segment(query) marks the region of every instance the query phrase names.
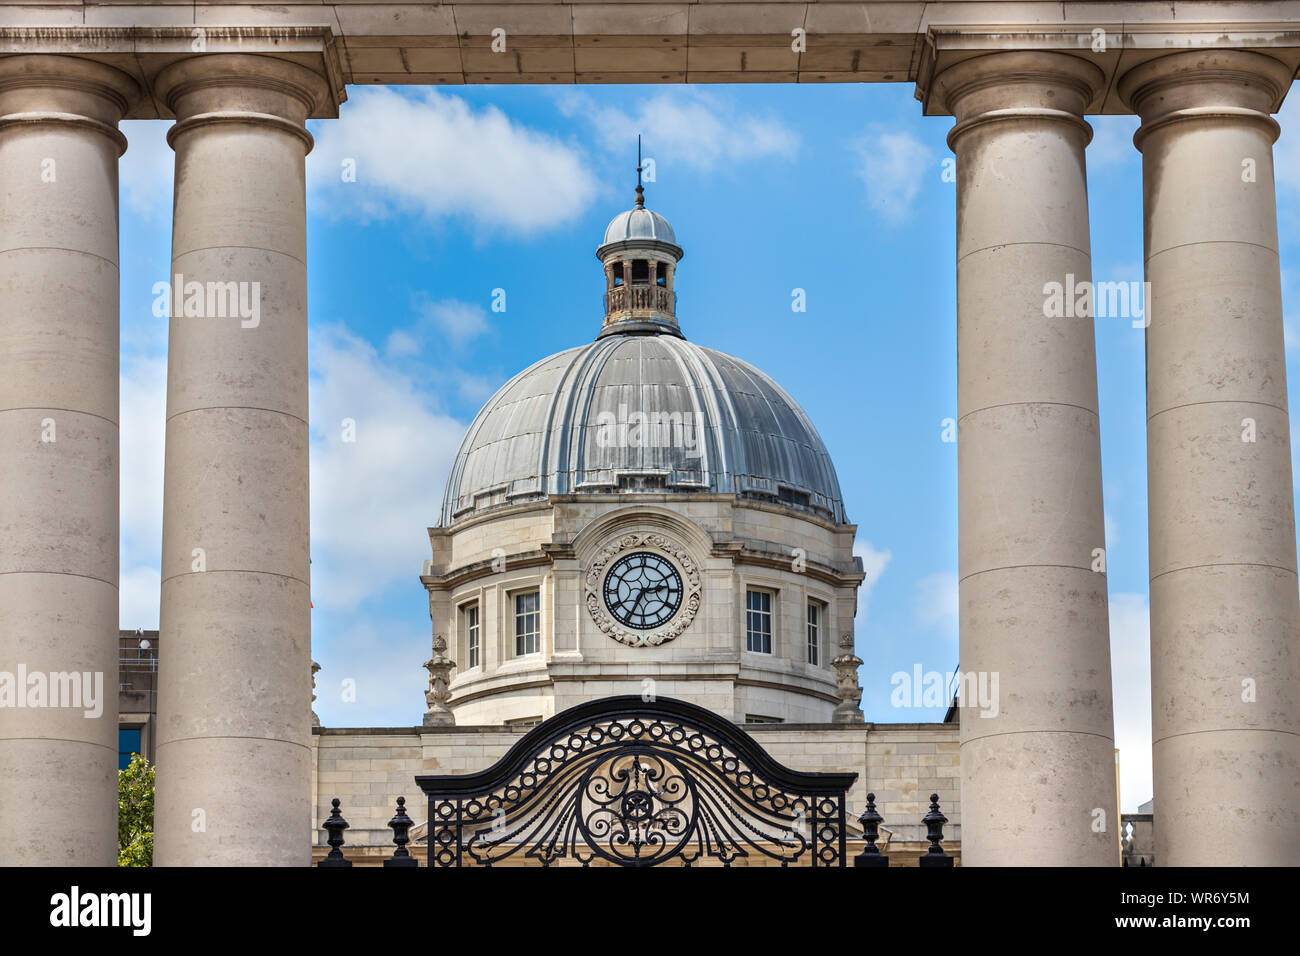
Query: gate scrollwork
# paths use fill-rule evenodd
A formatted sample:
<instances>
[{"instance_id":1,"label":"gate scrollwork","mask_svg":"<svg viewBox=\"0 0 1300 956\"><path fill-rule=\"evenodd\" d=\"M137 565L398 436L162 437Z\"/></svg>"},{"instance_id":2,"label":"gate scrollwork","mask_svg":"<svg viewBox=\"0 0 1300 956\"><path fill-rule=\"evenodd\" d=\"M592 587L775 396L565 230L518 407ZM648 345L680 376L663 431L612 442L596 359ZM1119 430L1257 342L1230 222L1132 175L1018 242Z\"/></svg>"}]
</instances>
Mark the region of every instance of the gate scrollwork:
<instances>
[{"instance_id":1,"label":"gate scrollwork","mask_svg":"<svg viewBox=\"0 0 1300 956\"><path fill-rule=\"evenodd\" d=\"M509 860L546 866L565 860L586 866L594 862L625 866L654 866L670 861L688 866L706 860L727 866L740 859L763 855L779 865L845 866L845 795L856 773L805 773L775 762L750 735L718 715L683 701L625 696L593 701L565 711L528 732L495 766L475 774L416 777L429 802L428 860L430 866L489 866Z\"/></svg>"}]
</instances>

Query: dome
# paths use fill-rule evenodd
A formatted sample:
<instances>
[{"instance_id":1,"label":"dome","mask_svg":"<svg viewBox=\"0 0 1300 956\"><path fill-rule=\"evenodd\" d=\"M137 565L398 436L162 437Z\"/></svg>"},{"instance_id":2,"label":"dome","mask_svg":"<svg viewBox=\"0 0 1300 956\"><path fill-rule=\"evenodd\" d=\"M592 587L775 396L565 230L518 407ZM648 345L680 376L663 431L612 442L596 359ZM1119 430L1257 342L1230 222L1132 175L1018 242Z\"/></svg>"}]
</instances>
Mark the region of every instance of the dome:
<instances>
[{"instance_id":1,"label":"dome","mask_svg":"<svg viewBox=\"0 0 1300 956\"><path fill-rule=\"evenodd\" d=\"M667 220L661 215L639 205L614 217L606 228L602 246L629 240L653 240L677 245L675 234Z\"/></svg>"},{"instance_id":2,"label":"dome","mask_svg":"<svg viewBox=\"0 0 1300 956\"><path fill-rule=\"evenodd\" d=\"M558 494L626 491L734 494L778 503L842 523L846 522L838 482L830 456L807 415L779 385L751 364L672 335L628 333L605 335L595 342L548 357L512 378L488 402L471 425L457 455L447 485L442 514L442 526L495 507Z\"/></svg>"}]
</instances>

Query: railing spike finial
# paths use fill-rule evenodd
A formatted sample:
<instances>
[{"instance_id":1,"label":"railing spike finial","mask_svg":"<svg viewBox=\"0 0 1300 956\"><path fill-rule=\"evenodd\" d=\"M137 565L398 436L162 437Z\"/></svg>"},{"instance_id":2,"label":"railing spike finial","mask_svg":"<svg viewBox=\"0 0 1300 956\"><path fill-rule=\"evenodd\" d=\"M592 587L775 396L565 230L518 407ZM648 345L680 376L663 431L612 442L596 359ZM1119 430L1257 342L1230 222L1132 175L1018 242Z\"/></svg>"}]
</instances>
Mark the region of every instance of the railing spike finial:
<instances>
[{"instance_id":1,"label":"railing spike finial","mask_svg":"<svg viewBox=\"0 0 1300 956\"><path fill-rule=\"evenodd\" d=\"M332 809L329 817L322 825L329 835L327 841L331 849L328 855L318 863L318 867L325 868L352 867L353 863L345 858L341 849L344 843L343 830L348 829L349 825L342 815L340 809L340 799L336 797L332 799Z\"/></svg>"},{"instance_id":2,"label":"railing spike finial","mask_svg":"<svg viewBox=\"0 0 1300 956\"><path fill-rule=\"evenodd\" d=\"M943 826L949 821L939 808L937 793L931 793L930 798L930 810L922 819L927 828L927 838L930 843L928 851L920 857L918 863L919 867L954 867L954 859L945 853L940 845L943 838Z\"/></svg>"},{"instance_id":3,"label":"railing spike finial","mask_svg":"<svg viewBox=\"0 0 1300 956\"><path fill-rule=\"evenodd\" d=\"M392 857L384 862L383 867L418 867L418 861L406 850L406 844L410 841L409 832L413 822L406 812L404 796L398 796L395 816L386 824L394 831L393 842L398 846Z\"/></svg>"},{"instance_id":4,"label":"railing spike finial","mask_svg":"<svg viewBox=\"0 0 1300 956\"><path fill-rule=\"evenodd\" d=\"M866 810L857 818L862 823L866 845L864 849L854 860L854 867L889 867L889 857L883 854L875 844L879 837L878 829L883 817L876 811L874 791L867 794Z\"/></svg>"}]
</instances>

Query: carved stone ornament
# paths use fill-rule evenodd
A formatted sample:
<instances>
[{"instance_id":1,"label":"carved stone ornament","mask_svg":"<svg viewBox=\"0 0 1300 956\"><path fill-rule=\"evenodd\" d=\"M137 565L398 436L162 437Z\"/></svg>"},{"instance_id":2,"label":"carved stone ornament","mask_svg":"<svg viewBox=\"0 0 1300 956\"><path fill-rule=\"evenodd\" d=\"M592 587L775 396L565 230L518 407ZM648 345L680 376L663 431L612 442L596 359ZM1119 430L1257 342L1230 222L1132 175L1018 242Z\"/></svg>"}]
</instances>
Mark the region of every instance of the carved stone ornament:
<instances>
[{"instance_id":1,"label":"carved stone ornament","mask_svg":"<svg viewBox=\"0 0 1300 956\"><path fill-rule=\"evenodd\" d=\"M696 616L701 602L701 575L698 565L686 549L675 541L657 532L636 532L622 534L602 547L592 559L584 575L585 604L598 629L611 638L629 646L656 646L672 640L684 633ZM604 578L611 564L621 556L632 551L649 551L667 557L680 572L683 584L683 601L678 611L660 627L647 630L637 630L624 626L613 618L605 604L603 594Z\"/></svg>"},{"instance_id":2,"label":"carved stone ornament","mask_svg":"<svg viewBox=\"0 0 1300 956\"><path fill-rule=\"evenodd\" d=\"M311 661L311 675L312 689L311 700L313 704L317 698L315 691L316 687L316 673L322 668L316 661ZM319 718L313 708L311 712L312 722L312 726L320 726Z\"/></svg>"},{"instance_id":3,"label":"carved stone ornament","mask_svg":"<svg viewBox=\"0 0 1300 956\"><path fill-rule=\"evenodd\" d=\"M853 637L851 633L844 633L839 642L841 654L835 657L831 662L836 671L837 685L837 695L841 701L834 711L832 717L833 723L860 723L864 721L864 715L860 708L860 701L863 692L859 682L858 669L864 662L853 653Z\"/></svg>"},{"instance_id":4,"label":"carved stone ornament","mask_svg":"<svg viewBox=\"0 0 1300 956\"><path fill-rule=\"evenodd\" d=\"M428 726L450 725L454 724L454 716L446 704L450 700L449 679L450 671L457 665L445 655L447 643L443 635L439 634L434 637L433 644L434 656L423 665L430 673L430 683L425 695L428 709L423 718L423 725Z\"/></svg>"}]
</instances>

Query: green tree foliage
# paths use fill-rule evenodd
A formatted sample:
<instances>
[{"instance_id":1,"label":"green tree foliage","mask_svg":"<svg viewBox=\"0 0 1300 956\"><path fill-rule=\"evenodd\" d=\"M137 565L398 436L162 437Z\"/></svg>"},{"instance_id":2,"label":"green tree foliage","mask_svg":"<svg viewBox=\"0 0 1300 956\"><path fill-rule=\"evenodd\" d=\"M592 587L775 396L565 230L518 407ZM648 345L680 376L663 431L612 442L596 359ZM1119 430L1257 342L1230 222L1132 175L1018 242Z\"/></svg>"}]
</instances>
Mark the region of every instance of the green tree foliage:
<instances>
[{"instance_id":1,"label":"green tree foliage","mask_svg":"<svg viewBox=\"0 0 1300 956\"><path fill-rule=\"evenodd\" d=\"M140 754L133 754L129 768L119 771L119 866L147 867L152 866L154 797L154 768Z\"/></svg>"}]
</instances>

